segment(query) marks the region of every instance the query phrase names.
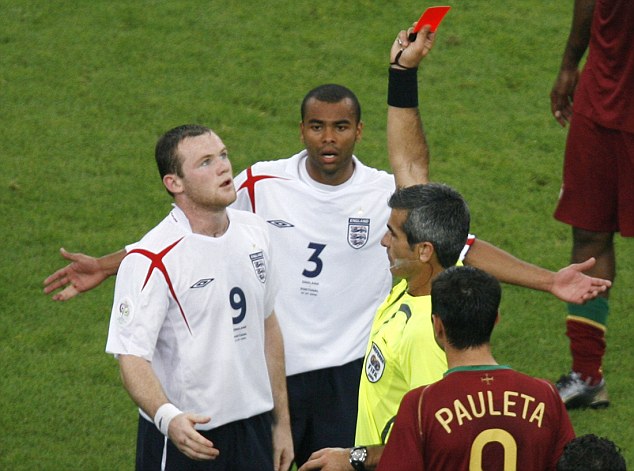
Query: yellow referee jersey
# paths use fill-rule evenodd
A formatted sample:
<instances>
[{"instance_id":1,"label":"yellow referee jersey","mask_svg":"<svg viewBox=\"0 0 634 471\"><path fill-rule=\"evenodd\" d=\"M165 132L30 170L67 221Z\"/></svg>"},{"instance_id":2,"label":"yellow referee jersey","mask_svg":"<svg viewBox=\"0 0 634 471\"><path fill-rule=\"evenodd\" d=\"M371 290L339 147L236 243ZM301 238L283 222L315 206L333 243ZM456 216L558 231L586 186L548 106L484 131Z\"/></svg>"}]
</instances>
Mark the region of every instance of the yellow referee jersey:
<instances>
[{"instance_id":1,"label":"yellow referee jersey","mask_svg":"<svg viewBox=\"0 0 634 471\"><path fill-rule=\"evenodd\" d=\"M440 380L447 369L447 364L445 354L435 341L431 317L431 295L415 297L407 293L408 286L406 280L402 280L392 290L387 298L378 309L374 319L364 361L364 367L360 382L357 425L355 443L360 445L385 444L402 398L411 389Z\"/></svg>"}]
</instances>

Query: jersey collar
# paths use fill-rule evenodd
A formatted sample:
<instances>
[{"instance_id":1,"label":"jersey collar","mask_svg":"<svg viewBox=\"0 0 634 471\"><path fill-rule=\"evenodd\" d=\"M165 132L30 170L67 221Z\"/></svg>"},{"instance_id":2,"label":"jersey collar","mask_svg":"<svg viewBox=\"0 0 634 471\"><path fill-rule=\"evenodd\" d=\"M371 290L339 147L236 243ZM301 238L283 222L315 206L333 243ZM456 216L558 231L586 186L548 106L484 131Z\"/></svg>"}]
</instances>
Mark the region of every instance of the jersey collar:
<instances>
[{"instance_id":1,"label":"jersey collar","mask_svg":"<svg viewBox=\"0 0 634 471\"><path fill-rule=\"evenodd\" d=\"M503 370L508 370L513 369L509 366L505 365L475 365L471 366L461 366L449 369L444 373L444 377L450 374L455 372L474 371L480 371Z\"/></svg>"}]
</instances>

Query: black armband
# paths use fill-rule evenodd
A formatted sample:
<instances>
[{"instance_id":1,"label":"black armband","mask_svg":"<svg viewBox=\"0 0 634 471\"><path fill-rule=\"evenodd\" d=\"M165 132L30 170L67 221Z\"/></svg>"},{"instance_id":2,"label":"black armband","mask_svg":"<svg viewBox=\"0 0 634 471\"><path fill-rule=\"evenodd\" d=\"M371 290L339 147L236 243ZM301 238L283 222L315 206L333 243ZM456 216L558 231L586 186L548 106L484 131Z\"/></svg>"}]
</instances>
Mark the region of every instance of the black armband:
<instances>
[{"instance_id":1,"label":"black armband","mask_svg":"<svg viewBox=\"0 0 634 471\"><path fill-rule=\"evenodd\" d=\"M414 108L418 107L418 95L417 68L403 70L391 68L389 70L388 93L387 102L389 106L401 108Z\"/></svg>"}]
</instances>

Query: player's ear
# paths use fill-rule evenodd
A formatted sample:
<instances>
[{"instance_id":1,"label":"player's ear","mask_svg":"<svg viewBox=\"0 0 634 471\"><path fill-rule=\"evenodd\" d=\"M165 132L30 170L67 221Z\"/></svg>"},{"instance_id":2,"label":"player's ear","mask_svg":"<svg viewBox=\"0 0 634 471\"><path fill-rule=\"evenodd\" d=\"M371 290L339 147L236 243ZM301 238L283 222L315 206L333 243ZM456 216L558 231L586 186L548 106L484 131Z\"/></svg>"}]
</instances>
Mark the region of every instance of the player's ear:
<instances>
[{"instance_id":1,"label":"player's ear","mask_svg":"<svg viewBox=\"0 0 634 471\"><path fill-rule=\"evenodd\" d=\"M431 259L435 251L432 243L425 241L426 242L421 242L417 244L417 252L419 260L424 263L428 263Z\"/></svg>"},{"instance_id":2,"label":"player's ear","mask_svg":"<svg viewBox=\"0 0 634 471\"><path fill-rule=\"evenodd\" d=\"M356 131L355 142L361 141L364 125L363 121L359 121L356 126Z\"/></svg>"},{"instance_id":3,"label":"player's ear","mask_svg":"<svg viewBox=\"0 0 634 471\"><path fill-rule=\"evenodd\" d=\"M182 193L183 189L182 181L178 175L174 174L166 174L163 178L163 182L166 188L170 193L175 194Z\"/></svg>"}]
</instances>

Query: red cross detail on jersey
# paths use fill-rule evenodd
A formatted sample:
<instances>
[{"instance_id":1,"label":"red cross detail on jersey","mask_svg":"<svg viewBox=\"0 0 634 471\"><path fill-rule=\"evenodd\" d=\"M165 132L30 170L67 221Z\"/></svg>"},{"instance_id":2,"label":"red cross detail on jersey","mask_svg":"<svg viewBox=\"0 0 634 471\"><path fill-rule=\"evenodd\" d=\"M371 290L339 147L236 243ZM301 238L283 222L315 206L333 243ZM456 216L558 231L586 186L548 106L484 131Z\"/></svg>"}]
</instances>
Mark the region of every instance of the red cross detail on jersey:
<instances>
[{"instance_id":1,"label":"red cross detail on jersey","mask_svg":"<svg viewBox=\"0 0 634 471\"><path fill-rule=\"evenodd\" d=\"M158 253L154 253L144 249L134 249L129 252L128 255L135 253L137 253L150 259L151 263L143 285L142 290L144 289L150 277L155 269L158 269L163 275L168 286L168 288L179 308L182 317L190 333L192 334L188 321L176 294L171 280L163 261L164 256L174 248L183 238L176 241Z\"/></svg>"},{"instance_id":2,"label":"red cross detail on jersey","mask_svg":"<svg viewBox=\"0 0 634 471\"><path fill-rule=\"evenodd\" d=\"M262 175L254 176L252 172L252 167L248 167L246 171L247 177L245 181L241 184L237 191L239 191L246 187L247 190L253 213L256 213L255 194L255 184L259 181L264 179L275 178L284 178L271 175Z\"/></svg>"}]
</instances>

